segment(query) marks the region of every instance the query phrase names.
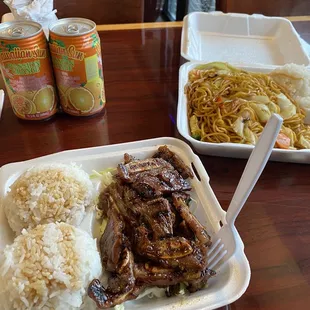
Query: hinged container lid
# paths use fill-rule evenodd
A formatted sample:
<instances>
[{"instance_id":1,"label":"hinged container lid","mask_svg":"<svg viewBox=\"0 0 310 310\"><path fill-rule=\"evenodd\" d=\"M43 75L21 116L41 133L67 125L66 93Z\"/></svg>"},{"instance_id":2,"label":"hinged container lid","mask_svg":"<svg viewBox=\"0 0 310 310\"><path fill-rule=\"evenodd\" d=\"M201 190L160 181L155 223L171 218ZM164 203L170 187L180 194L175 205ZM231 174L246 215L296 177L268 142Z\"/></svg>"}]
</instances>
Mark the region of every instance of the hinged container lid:
<instances>
[{"instance_id":1,"label":"hinged container lid","mask_svg":"<svg viewBox=\"0 0 310 310\"><path fill-rule=\"evenodd\" d=\"M181 55L189 61L204 62L222 61L234 65L262 67L263 66L279 66L288 63L292 63L308 66L310 63L309 58L300 41L298 34L289 20L281 17L268 17L261 15L252 15L231 13L227 14L220 12L205 13L195 12L186 16L183 23L181 49Z\"/></svg>"}]
</instances>

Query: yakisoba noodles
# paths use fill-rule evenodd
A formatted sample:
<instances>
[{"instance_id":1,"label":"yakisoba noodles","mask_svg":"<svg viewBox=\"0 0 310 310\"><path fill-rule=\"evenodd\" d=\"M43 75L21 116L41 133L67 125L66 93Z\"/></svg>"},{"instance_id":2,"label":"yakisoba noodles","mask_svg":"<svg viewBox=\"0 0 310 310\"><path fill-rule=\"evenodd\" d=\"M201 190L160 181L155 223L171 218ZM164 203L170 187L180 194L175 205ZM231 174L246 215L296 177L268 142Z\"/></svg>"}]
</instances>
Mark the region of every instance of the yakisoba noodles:
<instances>
[{"instance_id":1,"label":"yakisoba noodles","mask_svg":"<svg viewBox=\"0 0 310 310\"><path fill-rule=\"evenodd\" d=\"M188 104L188 113L191 135L196 139L201 141L219 143L227 142L249 144L255 144L270 116L274 113L280 114L285 119L275 147L287 149L301 149L310 148L310 126L304 124L305 113L291 97L288 91L273 80L272 75L242 71L224 63L211 63L199 66L189 72L189 80L185 88Z\"/></svg>"}]
</instances>

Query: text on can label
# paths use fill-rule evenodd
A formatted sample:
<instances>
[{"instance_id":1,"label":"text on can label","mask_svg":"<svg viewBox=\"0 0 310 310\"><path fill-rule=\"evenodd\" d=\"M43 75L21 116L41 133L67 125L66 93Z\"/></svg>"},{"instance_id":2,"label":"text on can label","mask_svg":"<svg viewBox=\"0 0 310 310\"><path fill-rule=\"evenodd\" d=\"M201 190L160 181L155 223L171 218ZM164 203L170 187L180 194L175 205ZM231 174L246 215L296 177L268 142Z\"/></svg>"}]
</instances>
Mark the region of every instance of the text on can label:
<instances>
[{"instance_id":1,"label":"text on can label","mask_svg":"<svg viewBox=\"0 0 310 310\"><path fill-rule=\"evenodd\" d=\"M50 45L51 53L54 53L58 55L66 56L75 60L82 61L84 60L85 53L77 50L76 51L76 47L73 45L68 46L67 48L52 44Z\"/></svg>"},{"instance_id":2,"label":"text on can label","mask_svg":"<svg viewBox=\"0 0 310 310\"><path fill-rule=\"evenodd\" d=\"M38 45L37 45L32 49L21 49L18 47L13 47L11 51L8 51L0 52L0 61L2 62L14 60L30 59L34 59L39 58L37 59L42 59L46 58L46 49L40 49Z\"/></svg>"}]
</instances>

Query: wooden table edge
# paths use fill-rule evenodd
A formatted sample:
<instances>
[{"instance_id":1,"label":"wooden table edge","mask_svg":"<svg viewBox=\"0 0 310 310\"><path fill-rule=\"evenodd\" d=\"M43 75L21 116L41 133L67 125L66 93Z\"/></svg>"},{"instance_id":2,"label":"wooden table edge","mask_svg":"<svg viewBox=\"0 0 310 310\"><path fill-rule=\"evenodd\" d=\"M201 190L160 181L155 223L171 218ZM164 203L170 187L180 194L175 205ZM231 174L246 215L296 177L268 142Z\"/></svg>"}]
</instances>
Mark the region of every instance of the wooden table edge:
<instances>
[{"instance_id":1,"label":"wooden table edge","mask_svg":"<svg viewBox=\"0 0 310 310\"><path fill-rule=\"evenodd\" d=\"M97 26L97 31L104 31L123 30L147 29L167 28L182 27L184 22L180 21L175 21L177 22L162 22L140 23L120 24L98 25ZM290 16L288 17L284 17L286 18L292 22L295 22L310 21L310 16Z\"/></svg>"},{"instance_id":2,"label":"wooden table edge","mask_svg":"<svg viewBox=\"0 0 310 310\"><path fill-rule=\"evenodd\" d=\"M146 29L167 28L182 27L183 23L184 22L181 21L177 22L161 22L141 23L121 24L98 25L97 26L97 31L101 31L120 30L125 30Z\"/></svg>"}]
</instances>

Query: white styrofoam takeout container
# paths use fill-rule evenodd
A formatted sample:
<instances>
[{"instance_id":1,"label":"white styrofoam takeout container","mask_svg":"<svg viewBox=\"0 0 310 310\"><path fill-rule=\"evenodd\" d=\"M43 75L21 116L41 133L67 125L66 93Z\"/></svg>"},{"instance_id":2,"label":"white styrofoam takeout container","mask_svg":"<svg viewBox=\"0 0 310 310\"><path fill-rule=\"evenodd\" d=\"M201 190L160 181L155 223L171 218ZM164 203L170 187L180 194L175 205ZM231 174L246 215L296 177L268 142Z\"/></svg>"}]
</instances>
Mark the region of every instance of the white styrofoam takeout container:
<instances>
[{"instance_id":1,"label":"white styrofoam takeout container","mask_svg":"<svg viewBox=\"0 0 310 310\"><path fill-rule=\"evenodd\" d=\"M179 132L185 139L189 141L198 153L207 155L237 158L248 158L254 147L253 145L234 143L212 143L199 141L191 137L187 113L187 99L183 89L188 81L188 75L189 71L196 67L198 63L188 62L180 67L179 76L179 95L177 113L177 127ZM310 164L310 149L294 150L287 150L274 148L270 157L270 160L275 161L286 162L305 163ZM266 73L271 71L271 68L261 68L236 66L249 71L261 72Z\"/></svg>"},{"instance_id":2,"label":"white styrofoam takeout container","mask_svg":"<svg viewBox=\"0 0 310 310\"><path fill-rule=\"evenodd\" d=\"M211 188L209 183L210 179L198 156L196 156L188 145L182 141L174 138L158 138L154 139L99 147L80 149L62 152L18 163L7 164L0 169L0 201L2 200L11 185L24 170L38 164L48 162L53 162L69 163L74 162L82 167L86 172L91 173L93 169L98 171L110 167L116 167L123 159L123 154L126 152L136 157L141 159L152 156L160 145L166 145L181 157L188 166L194 165L198 174L190 181L193 189L191 196L197 201L197 205L191 206L195 215L206 228L211 237L220 229L219 221L223 221L226 213L222 209ZM235 234L237 242L237 249L235 254L223 268L219 270L217 275L209 281L208 287L195 293L169 298L156 298L150 299L147 297L134 301L125 302L125 310L136 309L134 310L143 309L163 310L174 309L191 310L214 309L231 303L238 299L245 291L248 286L250 278L250 269L248 261L244 253L244 245L236 229ZM0 208L0 251L6 244L10 244L13 240L13 236L4 213L3 208Z\"/></svg>"},{"instance_id":3,"label":"white styrofoam takeout container","mask_svg":"<svg viewBox=\"0 0 310 310\"><path fill-rule=\"evenodd\" d=\"M181 53L184 58L191 61L181 66L179 72L179 90L177 116L177 127L180 134L191 143L197 152L208 155L238 158L248 158L254 146L235 143L213 143L198 141L191 137L188 123L187 110L187 99L183 89L188 81L188 72L200 64L216 61L227 62L239 68L249 71L266 73L286 63L309 65L309 60L296 32L290 21L284 18L276 17L267 17L260 15L252 15L229 13L215 12L213 13L191 13L185 17L182 32ZM310 150L291 150L273 149L270 160L277 161L303 163L310 163Z\"/></svg>"},{"instance_id":4,"label":"white styrofoam takeout container","mask_svg":"<svg viewBox=\"0 0 310 310\"><path fill-rule=\"evenodd\" d=\"M213 12L209 13L195 12L185 16L183 23L181 47L181 55L189 61L202 62L222 61L227 62L233 65L260 66L277 66L291 63L309 65L310 61L308 56L300 40L298 34L289 20L281 17L268 17L261 15L252 15L232 13Z\"/></svg>"}]
</instances>

